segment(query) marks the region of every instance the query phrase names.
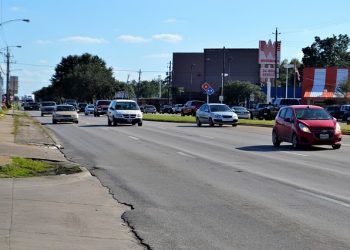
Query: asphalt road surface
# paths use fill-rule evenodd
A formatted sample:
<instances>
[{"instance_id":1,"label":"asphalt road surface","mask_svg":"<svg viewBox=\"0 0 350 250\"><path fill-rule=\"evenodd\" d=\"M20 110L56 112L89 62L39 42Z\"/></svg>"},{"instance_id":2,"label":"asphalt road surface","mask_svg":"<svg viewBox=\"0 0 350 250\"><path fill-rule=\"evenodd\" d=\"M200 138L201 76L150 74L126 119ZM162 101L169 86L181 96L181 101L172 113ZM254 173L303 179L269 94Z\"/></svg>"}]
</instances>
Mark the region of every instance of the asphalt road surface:
<instances>
[{"instance_id":1,"label":"asphalt road surface","mask_svg":"<svg viewBox=\"0 0 350 250\"><path fill-rule=\"evenodd\" d=\"M272 147L271 136L271 128L253 127L246 126L198 127L193 124L186 124L151 122L145 121L143 127L124 125L126 126L107 127L107 117L80 116L79 124L51 124L51 116L41 117L39 112L30 112L54 133L64 146L63 151L69 159L87 166L114 195L118 201L131 205L134 209L124 214L124 218L135 230L138 236L152 249L319 249L350 249L350 137L344 135L342 149L334 150L329 146L321 146L304 149L293 150L289 144L283 144L278 148Z\"/></svg>"}]
</instances>

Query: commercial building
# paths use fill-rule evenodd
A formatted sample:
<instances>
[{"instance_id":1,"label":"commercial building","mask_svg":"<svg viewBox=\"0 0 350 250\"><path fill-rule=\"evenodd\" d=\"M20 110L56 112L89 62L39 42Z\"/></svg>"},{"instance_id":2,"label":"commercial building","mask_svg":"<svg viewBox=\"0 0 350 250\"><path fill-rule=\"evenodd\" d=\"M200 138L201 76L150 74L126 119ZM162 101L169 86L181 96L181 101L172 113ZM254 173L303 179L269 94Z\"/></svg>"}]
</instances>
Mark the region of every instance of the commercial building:
<instances>
[{"instance_id":1,"label":"commercial building","mask_svg":"<svg viewBox=\"0 0 350 250\"><path fill-rule=\"evenodd\" d=\"M212 48L208 49L204 49L204 53L173 53L173 69L172 94L173 102L183 103L190 99L196 99L205 100L206 96L200 86L205 82L209 83L214 90L214 94L210 97L212 101L219 101L219 97L221 93L222 84L228 81L233 81L237 80L242 81L248 81L252 83L259 84L259 71L260 67L258 63L259 51L258 49L243 49L221 48Z\"/></svg>"}]
</instances>

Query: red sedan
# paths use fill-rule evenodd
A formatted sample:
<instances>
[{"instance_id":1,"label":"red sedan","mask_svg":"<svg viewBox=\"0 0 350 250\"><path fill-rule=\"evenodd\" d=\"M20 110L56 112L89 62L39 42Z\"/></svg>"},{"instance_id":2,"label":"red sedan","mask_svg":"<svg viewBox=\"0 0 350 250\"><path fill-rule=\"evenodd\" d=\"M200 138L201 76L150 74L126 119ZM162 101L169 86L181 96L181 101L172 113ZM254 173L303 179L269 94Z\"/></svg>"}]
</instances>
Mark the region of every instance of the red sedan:
<instances>
[{"instance_id":1,"label":"red sedan","mask_svg":"<svg viewBox=\"0 0 350 250\"><path fill-rule=\"evenodd\" d=\"M341 146L341 140L342 136L339 123L325 110L321 106L307 105L291 105L293 106L284 107L280 109L276 117L272 133L272 141L274 146L279 146L283 142L287 142L292 143L293 148L303 145L331 145L335 149L339 149Z\"/></svg>"}]
</instances>

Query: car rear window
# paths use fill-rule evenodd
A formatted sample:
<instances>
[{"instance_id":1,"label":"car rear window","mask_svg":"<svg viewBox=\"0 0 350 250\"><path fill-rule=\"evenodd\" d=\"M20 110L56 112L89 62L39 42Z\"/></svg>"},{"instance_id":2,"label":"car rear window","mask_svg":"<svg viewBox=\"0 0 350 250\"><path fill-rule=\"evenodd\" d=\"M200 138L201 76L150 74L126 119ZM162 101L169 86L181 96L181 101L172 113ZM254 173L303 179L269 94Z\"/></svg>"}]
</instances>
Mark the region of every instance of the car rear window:
<instances>
[{"instance_id":1,"label":"car rear window","mask_svg":"<svg viewBox=\"0 0 350 250\"><path fill-rule=\"evenodd\" d=\"M97 105L109 105L110 103L110 101L98 101Z\"/></svg>"},{"instance_id":2,"label":"car rear window","mask_svg":"<svg viewBox=\"0 0 350 250\"><path fill-rule=\"evenodd\" d=\"M295 99L283 99L280 101L280 105L288 105L286 106L295 105L299 105L299 103L300 105L299 100Z\"/></svg>"}]
</instances>

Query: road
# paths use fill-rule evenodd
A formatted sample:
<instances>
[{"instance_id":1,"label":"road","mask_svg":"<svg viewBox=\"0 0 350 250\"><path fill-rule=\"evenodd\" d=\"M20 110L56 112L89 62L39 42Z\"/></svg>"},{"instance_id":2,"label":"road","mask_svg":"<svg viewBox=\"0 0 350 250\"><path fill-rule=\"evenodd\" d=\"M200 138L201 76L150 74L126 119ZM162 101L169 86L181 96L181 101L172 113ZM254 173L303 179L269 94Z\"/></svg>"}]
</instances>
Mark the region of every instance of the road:
<instances>
[{"instance_id":1,"label":"road","mask_svg":"<svg viewBox=\"0 0 350 250\"><path fill-rule=\"evenodd\" d=\"M271 141L271 128L241 126L235 127L197 127L193 124L162 123L144 121L144 126L127 126L107 127L107 117L80 116L79 124L51 124L51 116L40 117L38 112L30 112L54 133L64 146L63 151L69 159L87 166L120 202L131 205L134 209L125 213L124 218L135 230L138 236L152 249L327 249L350 249L350 169L349 165L350 143L350 136L344 136L342 149L334 150L329 146L324 146L293 150L289 144L283 144L278 148L273 147Z\"/></svg>"}]
</instances>

